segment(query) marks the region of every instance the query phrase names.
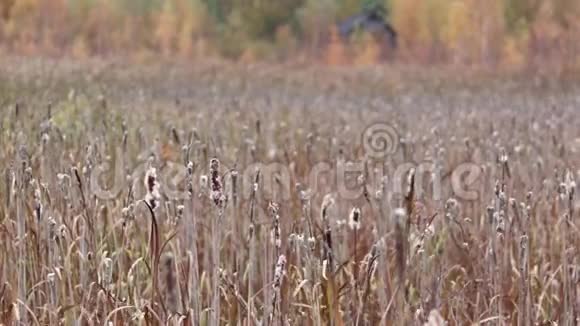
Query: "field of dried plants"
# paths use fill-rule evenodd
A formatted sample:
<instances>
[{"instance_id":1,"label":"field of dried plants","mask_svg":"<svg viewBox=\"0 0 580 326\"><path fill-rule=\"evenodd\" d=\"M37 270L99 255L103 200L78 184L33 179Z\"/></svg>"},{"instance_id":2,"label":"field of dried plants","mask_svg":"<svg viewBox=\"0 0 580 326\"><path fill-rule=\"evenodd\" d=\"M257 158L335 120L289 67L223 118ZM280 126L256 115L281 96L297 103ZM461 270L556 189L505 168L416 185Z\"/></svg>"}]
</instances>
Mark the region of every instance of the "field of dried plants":
<instances>
[{"instance_id":1,"label":"field of dried plants","mask_svg":"<svg viewBox=\"0 0 580 326\"><path fill-rule=\"evenodd\" d=\"M482 74L476 78L467 72L418 71L411 68L326 68L206 65L196 67L128 67L122 64L96 62L80 64L31 61L2 64L0 75L0 325L522 325L578 325L580 318L580 222L576 180L580 175L580 84L573 79Z\"/></svg>"}]
</instances>

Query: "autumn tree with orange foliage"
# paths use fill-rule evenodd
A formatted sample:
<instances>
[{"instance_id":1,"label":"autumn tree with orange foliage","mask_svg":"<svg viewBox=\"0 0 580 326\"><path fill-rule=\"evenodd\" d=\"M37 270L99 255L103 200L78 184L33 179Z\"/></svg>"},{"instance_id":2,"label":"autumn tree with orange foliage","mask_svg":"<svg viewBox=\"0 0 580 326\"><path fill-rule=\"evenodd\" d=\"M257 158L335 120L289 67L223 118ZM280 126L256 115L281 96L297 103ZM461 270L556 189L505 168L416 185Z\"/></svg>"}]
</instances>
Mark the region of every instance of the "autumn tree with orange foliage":
<instances>
[{"instance_id":1,"label":"autumn tree with orange foliage","mask_svg":"<svg viewBox=\"0 0 580 326\"><path fill-rule=\"evenodd\" d=\"M386 59L377 52L383 44L363 35L347 40L340 37L334 27L344 19L361 11L365 6L378 5L386 7L386 18L398 32L400 42L396 57L398 61L420 63L443 63L459 65L512 66L526 65L533 66L540 62L551 61L570 66L578 66L580 61L580 38L577 34L580 19L580 2L573 0L342 0L257 0L248 2L239 0L74 0L0 0L0 47L3 53L35 55L69 55L80 57L119 55L162 55L169 58L189 58L217 56L233 59L243 58L286 60L305 55L315 60L334 64L379 62Z\"/></svg>"}]
</instances>

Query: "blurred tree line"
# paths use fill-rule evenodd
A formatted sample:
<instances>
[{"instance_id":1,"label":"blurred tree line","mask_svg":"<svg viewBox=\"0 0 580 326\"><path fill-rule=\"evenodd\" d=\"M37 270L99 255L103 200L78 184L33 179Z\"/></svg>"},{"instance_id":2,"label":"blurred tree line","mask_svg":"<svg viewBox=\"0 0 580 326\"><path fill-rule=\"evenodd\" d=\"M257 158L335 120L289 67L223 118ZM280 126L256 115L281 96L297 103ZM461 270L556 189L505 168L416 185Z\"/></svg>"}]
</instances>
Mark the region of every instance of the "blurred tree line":
<instances>
[{"instance_id":1,"label":"blurred tree line","mask_svg":"<svg viewBox=\"0 0 580 326\"><path fill-rule=\"evenodd\" d=\"M369 63L381 60L381 41L360 32L345 40L337 34L336 24L364 10L373 10L385 18L398 32L400 42L393 57L402 62L509 65L556 61L574 65L580 65L580 1L576 0L264 0L0 0L0 52L21 54L72 55L77 57L117 55L134 55L146 58L160 53L168 57L190 58L216 56L248 61L265 59L278 60L314 59L331 63Z\"/></svg>"}]
</instances>

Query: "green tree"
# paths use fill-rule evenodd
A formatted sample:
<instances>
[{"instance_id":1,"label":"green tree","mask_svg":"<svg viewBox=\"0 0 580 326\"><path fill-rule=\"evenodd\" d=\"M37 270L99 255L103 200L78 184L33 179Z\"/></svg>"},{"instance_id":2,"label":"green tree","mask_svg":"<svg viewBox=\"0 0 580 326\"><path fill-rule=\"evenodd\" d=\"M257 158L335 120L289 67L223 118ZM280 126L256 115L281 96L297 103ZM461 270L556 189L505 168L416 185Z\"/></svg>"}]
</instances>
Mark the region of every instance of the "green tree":
<instances>
[{"instance_id":1,"label":"green tree","mask_svg":"<svg viewBox=\"0 0 580 326\"><path fill-rule=\"evenodd\" d=\"M534 23L543 2L542 0L504 0L505 10L505 19L507 27L511 32L515 32L527 29Z\"/></svg>"},{"instance_id":2,"label":"green tree","mask_svg":"<svg viewBox=\"0 0 580 326\"><path fill-rule=\"evenodd\" d=\"M387 10L382 0L363 0L361 4L361 8L363 12L373 13L374 14L384 18L387 16Z\"/></svg>"},{"instance_id":3,"label":"green tree","mask_svg":"<svg viewBox=\"0 0 580 326\"><path fill-rule=\"evenodd\" d=\"M269 41L273 40L276 31L279 26L291 23L296 20L296 11L304 4L304 0L253 0L250 2L247 0L235 0L233 8L238 11L241 22L241 27L246 35L251 39L258 40L265 40Z\"/></svg>"}]
</instances>

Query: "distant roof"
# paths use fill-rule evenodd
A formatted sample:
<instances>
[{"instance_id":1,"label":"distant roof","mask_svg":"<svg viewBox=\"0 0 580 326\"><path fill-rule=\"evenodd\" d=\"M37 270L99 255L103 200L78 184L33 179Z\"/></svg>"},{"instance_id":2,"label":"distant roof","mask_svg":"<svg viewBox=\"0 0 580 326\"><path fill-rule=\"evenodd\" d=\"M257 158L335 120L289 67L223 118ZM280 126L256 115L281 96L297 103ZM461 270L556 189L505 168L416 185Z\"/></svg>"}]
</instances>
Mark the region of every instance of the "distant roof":
<instances>
[{"instance_id":1,"label":"distant roof","mask_svg":"<svg viewBox=\"0 0 580 326\"><path fill-rule=\"evenodd\" d=\"M396 47L397 43L397 33L392 26L381 17L371 12L364 12L349 17L342 22L338 24L338 28L340 35L344 38L348 37L357 30L362 30L373 33L383 33L392 47Z\"/></svg>"}]
</instances>

